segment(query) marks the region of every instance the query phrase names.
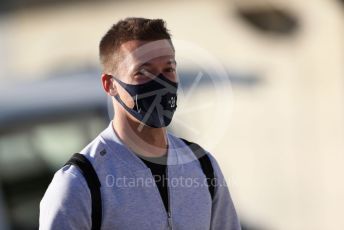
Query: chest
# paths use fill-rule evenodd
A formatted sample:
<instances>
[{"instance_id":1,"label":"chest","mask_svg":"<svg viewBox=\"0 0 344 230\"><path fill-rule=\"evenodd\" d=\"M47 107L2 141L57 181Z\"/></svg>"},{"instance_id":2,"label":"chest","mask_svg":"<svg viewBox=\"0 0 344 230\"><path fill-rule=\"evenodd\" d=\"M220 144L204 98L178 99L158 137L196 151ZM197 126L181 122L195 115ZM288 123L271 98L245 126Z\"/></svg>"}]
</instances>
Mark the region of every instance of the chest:
<instances>
[{"instance_id":1,"label":"chest","mask_svg":"<svg viewBox=\"0 0 344 230\"><path fill-rule=\"evenodd\" d=\"M168 229L168 216L162 199L153 177L151 171L148 169L133 172L128 170L122 170L118 171L114 174L107 174L102 183L103 211L103 222L104 229ZM211 198L207 186L205 176L195 162L182 165L168 165L166 182L167 184L169 203L169 207L171 215L172 229L201 229L209 229L211 214Z\"/></svg>"}]
</instances>

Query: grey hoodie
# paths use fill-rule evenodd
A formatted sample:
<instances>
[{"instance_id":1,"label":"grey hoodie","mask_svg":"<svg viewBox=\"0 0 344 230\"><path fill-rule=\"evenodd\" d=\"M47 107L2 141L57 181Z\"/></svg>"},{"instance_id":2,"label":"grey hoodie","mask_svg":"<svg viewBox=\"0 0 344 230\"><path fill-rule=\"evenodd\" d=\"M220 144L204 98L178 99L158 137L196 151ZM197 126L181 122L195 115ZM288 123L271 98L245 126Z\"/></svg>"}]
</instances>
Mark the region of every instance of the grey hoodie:
<instances>
[{"instance_id":1,"label":"grey hoodie","mask_svg":"<svg viewBox=\"0 0 344 230\"><path fill-rule=\"evenodd\" d=\"M169 144L167 165L169 212L166 211L154 179L149 168L119 140L114 131L111 122L108 127L80 152L88 158L97 172L101 185L102 206L103 210L102 229L145 230L163 230L167 229L180 230L240 230L240 224L224 177L215 158L208 151L214 170L217 184L214 197L212 201L207 185L205 176L198 161L192 152L181 140L168 132L168 140ZM40 229L75 230L91 229L91 195L84 177L76 167L67 165L56 172L40 204L40 216L39 221Z\"/></svg>"}]
</instances>

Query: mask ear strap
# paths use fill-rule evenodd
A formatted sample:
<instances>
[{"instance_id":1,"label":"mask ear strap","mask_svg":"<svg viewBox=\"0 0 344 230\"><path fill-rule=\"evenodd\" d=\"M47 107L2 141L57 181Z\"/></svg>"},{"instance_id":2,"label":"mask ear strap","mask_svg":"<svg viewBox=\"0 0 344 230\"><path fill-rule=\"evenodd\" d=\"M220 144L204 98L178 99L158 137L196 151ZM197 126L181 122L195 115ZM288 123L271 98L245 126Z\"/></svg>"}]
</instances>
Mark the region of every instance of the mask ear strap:
<instances>
[{"instance_id":1,"label":"mask ear strap","mask_svg":"<svg viewBox=\"0 0 344 230\"><path fill-rule=\"evenodd\" d=\"M131 114L135 117L140 116L138 117L142 116L139 112L134 110L134 109L129 108L120 97L118 93L114 97L120 104L125 109ZM114 77L112 78L117 81L125 91L127 91L125 85L125 83ZM135 100L136 108L137 110L137 95L135 96L136 102Z\"/></svg>"},{"instance_id":2,"label":"mask ear strap","mask_svg":"<svg viewBox=\"0 0 344 230\"><path fill-rule=\"evenodd\" d=\"M120 105L132 115L135 117L143 117L141 116L143 115L138 112L128 107L120 97L119 94L115 95L114 98L118 101Z\"/></svg>"},{"instance_id":3,"label":"mask ear strap","mask_svg":"<svg viewBox=\"0 0 344 230\"><path fill-rule=\"evenodd\" d=\"M115 77L112 78L117 82L125 89L126 89L125 84L125 83Z\"/></svg>"},{"instance_id":4,"label":"mask ear strap","mask_svg":"<svg viewBox=\"0 0 344 230\"><path fill-rule=\"evenodd\" d=\"M113 97L128 111L132 110L132 109L128 107L120 97L119 94L118 94Z\"/></svg>"}]
</instances>

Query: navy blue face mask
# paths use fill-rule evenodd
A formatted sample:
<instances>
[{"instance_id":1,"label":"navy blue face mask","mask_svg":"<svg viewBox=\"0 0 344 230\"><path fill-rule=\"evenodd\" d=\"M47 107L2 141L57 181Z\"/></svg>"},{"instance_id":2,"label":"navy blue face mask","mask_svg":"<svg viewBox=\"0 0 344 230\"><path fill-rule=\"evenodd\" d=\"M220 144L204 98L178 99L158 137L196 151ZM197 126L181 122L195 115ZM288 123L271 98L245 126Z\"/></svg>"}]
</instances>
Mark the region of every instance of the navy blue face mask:
<instances>
[{"instance_id":1,"label":"navy blue face mask","mask_svg":"<svg viewBox=\"0 0 344 230\"><path fill-rule=\"evenodd\" d=\"M133 99L134 103L134 107L130 108L125 104L118 94L114 97L122 106L122 107L137 119L146 125L156 128L164 127L169 125L172 119L174 113L177 107L177 93L178 83L172 81L166 78L163 74L160 74L154 78L143 84L136 85L124 83L116 78L114 78L130 95Z\"/></svg>"}]
</instances>

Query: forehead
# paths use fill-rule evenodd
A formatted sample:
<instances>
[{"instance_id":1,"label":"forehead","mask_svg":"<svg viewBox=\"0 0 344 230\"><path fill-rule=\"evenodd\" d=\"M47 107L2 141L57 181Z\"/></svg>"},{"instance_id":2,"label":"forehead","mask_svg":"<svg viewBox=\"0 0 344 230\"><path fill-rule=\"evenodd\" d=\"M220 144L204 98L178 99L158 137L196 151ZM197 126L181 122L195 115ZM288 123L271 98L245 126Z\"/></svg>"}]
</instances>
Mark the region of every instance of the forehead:
<instances>
[{"instance_id":1,"label":"forehead","mask_svg":"<svg viewBox=\"0 0 344 230\"><path fill-rule=\"evenodd\" d=\"M164 40L148 41L134 40L123 43L120 47L121 54L123 58L122 59L124 65L129 66L133 64L141 64L155 60L175 60L175 54L171 44L167 39L162 39Z\"/></svg>"}]
</instances>

